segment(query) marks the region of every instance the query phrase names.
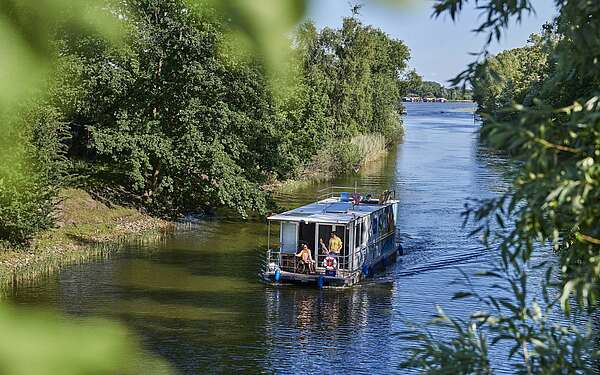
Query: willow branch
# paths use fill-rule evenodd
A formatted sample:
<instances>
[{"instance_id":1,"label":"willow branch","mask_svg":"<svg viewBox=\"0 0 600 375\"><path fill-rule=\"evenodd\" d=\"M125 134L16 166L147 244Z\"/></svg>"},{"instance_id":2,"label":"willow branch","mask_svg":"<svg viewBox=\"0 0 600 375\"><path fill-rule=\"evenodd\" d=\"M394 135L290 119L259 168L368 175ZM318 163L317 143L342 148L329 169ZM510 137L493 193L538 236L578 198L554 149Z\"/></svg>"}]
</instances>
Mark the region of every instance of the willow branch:
<instances>
[{"instance_id":1,"label":"willow branch","mask_svg":"<svg viewBox=\"0 0 600 375\"><path fill-rule=\"evenodd\" d=\"M561 151L573 153L577 154L580 152L577 149L561 145L554 144L546 140L539 138L534 139L539 143L548 148L553 148Z\"/></svg>"},{"instance_id":2,"label":"willow branch","mask_svg":"<svg viewBox=\"0 0 600 375\"><path fill-rule=\"evenodd\" d=\"M588 235L582 234L580 232L579 236L581 239L585 241L596 245L600 245L600 239L597 239Z\"/></svg>"}]
</instances>

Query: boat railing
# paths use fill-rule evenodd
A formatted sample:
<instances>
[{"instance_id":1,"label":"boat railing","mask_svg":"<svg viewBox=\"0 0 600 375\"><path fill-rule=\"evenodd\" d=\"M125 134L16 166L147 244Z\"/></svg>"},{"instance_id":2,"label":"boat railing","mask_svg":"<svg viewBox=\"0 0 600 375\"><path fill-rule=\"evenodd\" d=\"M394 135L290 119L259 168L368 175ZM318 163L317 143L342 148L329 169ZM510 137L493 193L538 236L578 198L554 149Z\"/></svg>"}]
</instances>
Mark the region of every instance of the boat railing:
<instances>
[{"instance_id":1,"label":"boat railing","mask_svg":"<svg viewBox=\"0 0 600 375\"><path fill-rule=\"evenodd\" d=\"M324 188L317 191L317 196L318 200L320 200L339 196L340 193L345 192L351 192L355 193L357 192L356 187L334 186L331 186Z\"/></svg>"},{"instance_id":2,"label":"boat railing","mask_svg":"<svg viewBox=\"0 0 600 375\"><path fill-rule=\"evenodd\" d=\"M278 248L273 248L267 250L268 263L273 264L283 271L298 273L299 267L300 260L295 253L284 253ZM336 254L337 266L337 270L340 275L352 271L353 266L351 254ZM315 259L317 271L323 271L317 273L323 273L325 268L323 266L323 262L328 255L319 253Z\"/></svg>"},{"instance_id":3,"label":"boat railing","mask_svg":"<svg viewBox=\"0 0 600 375\"><path fill-rule=\"evenodd\" d=\"M341 196L339 195L344 192L351 193L358 193L364 196L370 195L375 198L377 198L381 195L381 191L377 192L370 192L364 191L356 186L352 187L344 186L331 186L324 188L317 191L317 199L320 200ZM388 190L391 194L390 199L396 199L396 194L395 190Z\"/></svg>"}]
</instances>

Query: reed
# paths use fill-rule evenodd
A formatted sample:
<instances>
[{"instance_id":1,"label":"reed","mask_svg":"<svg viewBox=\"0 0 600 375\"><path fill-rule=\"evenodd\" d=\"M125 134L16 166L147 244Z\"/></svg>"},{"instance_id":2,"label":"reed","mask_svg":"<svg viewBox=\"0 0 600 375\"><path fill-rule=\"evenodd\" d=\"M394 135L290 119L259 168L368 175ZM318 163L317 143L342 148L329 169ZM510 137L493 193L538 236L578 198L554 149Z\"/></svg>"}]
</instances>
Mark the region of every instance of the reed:
<instances>
[{"instance_id":1,"label":"reed","mask_svg":"<svg viewBox=\"0 0 600 375\"><path fill-rule=\"evenodd\" d=\"M387 155L388 148L402 138L403 134L403 127L399 125L393 135L389 134L385 136L379 133L363 134L355 136L348 141L335 143L330 146L319 151L305 167L297 172L298 178L284 181L276 181L263 186L264 190L280 193L291 192L308 185L333 179L338 176L350 173L354 170L361 168L368 164L379 160Z\"/></svg>"},{"instance_id":2,"label":"reed","mask_svg":"<svg viewBox=\"0 0 600 375\"><path fill-rule=\"evenodd\" d=\"M93 199L87 192L77 189L67 189L61 192L61 201L57 208L57 227L39 234L28 246L20 248L0 248L0 295L17 286L33 282L41 276L52 274L65 266L79 264L94 259L108 257L121 248L123 244L133 237L139 240L154 240L159 239L174 230L174 225L166 221L150 217L130 208L120 207L109 207Z\"/></svg>"},{"instance_id":3,"label":"reed","mask_svg":"<svg viewBox=\"0 0 600 375\"><path fill-rule=\"evenodd\" d=\"M361 165L369 164L367 163L377 160L386 155L387 151L387 146L385 137L377 132L372 134L367 134L355 136L351 139L350 143L356 147L356 151L358 155L358 159Z\"/></svg>"}]
</instances>

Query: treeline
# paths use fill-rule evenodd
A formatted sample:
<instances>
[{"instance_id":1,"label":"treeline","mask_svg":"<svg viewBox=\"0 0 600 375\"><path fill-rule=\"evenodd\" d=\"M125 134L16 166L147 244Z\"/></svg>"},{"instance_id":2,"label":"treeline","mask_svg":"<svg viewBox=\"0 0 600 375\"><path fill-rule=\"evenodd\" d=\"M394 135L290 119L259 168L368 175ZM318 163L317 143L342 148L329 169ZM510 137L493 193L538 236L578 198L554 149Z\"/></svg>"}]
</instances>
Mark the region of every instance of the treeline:
<instances>
[{"instance_id":1,"label":"treeline","mask_svg":"<svg viewBox=\"0 0 600 375\"><path fill-rule=\"evenodd\" d=\"M411 76L410 83L407 90L409 96L445 98L449 100L472 100L472 91L469 89L465 89L458 87L452 87L448 88L437 82L431 81L423 81L422 78L412 71L410 75Z\"/></svg>"},{"instance_id":2,"label":"treeline","mask_svg":"<svg viewBox=\"0 0 600 375\"><path fill-rule=\"evenodd\" d=\"M15 183L0 180L0 240L21 244L37 231L52 225L52 212L57 190L64 185L81 185L104 199L137 206L157 215L173 217L183 212L219 207L235 209L242 215L265 211L269 203L261 186L272 181L295 178L316 162L327 159L331 174L350 170L350 166L359 162L357 148L350 140L357 135L378 133L392 143L402 132L398 103L405 87L401 77L409 58L409 51L402 41L393 39L380 30L360 23L356 18L346 18L340 29L326 28L320 31L310 22L301 25L290 41L291 55L288 65L289 76L277 78L282 82L270 82L260 57L237 52L239 45L231 41L228 20L215 11L190 9L183 0L132 0L106 4L122 28L123 41L117 44L58 27L56 34L56 72L44 100L26 105L17 121L22 122L20 138L28 145L26 180Z\"/></svg>"},{"instance_id":3,"label":"treeline","mask_svg":"<svg viewBox=\"0 0 600 375\"><path fill-rule=\"evenodd\" d=\"M473 89L473 96L477 103L481 113L490 115L497 119L505 119L514 118L516 112L512 106L516 103L530 107L534 105L534 99L542 100L564 105L568 102L567 96L573 98L573 92L569 93L564 91L573 84L564 81L565 86L554 86L552 76L556 74L556 65L552 60L559 38L555 25L544 25L543 33L531 35L526 46L503 51L497 55L489 58L477 67L472 81ZM561 100L557 97L567 95Z\"/></svg>"}]
</instances>

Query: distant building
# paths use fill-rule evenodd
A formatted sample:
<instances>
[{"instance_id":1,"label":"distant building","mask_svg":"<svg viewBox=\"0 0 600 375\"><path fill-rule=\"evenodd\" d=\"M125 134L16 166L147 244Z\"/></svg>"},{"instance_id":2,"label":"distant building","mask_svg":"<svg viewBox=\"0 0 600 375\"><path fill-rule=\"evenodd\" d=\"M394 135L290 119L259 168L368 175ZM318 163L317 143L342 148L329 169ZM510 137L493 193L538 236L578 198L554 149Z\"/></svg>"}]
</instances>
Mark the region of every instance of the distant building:
<instances>
[{"instance_id":1,"label":"distant building","mask_svg":"<svg viewBox=\"0 0 600 375\"><path fill-rule=\"evenodd\" d=\"M436 97L435 102L443 103L446 103L448 100L445 98L437 98Z\"/></svg>"},{"instance_id":2,"label":"distant building","mask_svg":"<svg viewBox=\"0 0 600 375\"><path fill-rule=\"evenodd\" d=\"M423 100L423 102L435 102L436 100L436 98L434 97L425 97L421 100Z\"/></svg>"},{"instance_id":3,"label":"distant building","mask_svg":"<svg viewBox=\"0 0 600 375\"><path fill-rule=\"evenodd\" d=\"M417 102L421 101L421 98L417 96L405 96L407 97L403 97L402 100L404 102Z\"/></svg>"}]
</instances>

